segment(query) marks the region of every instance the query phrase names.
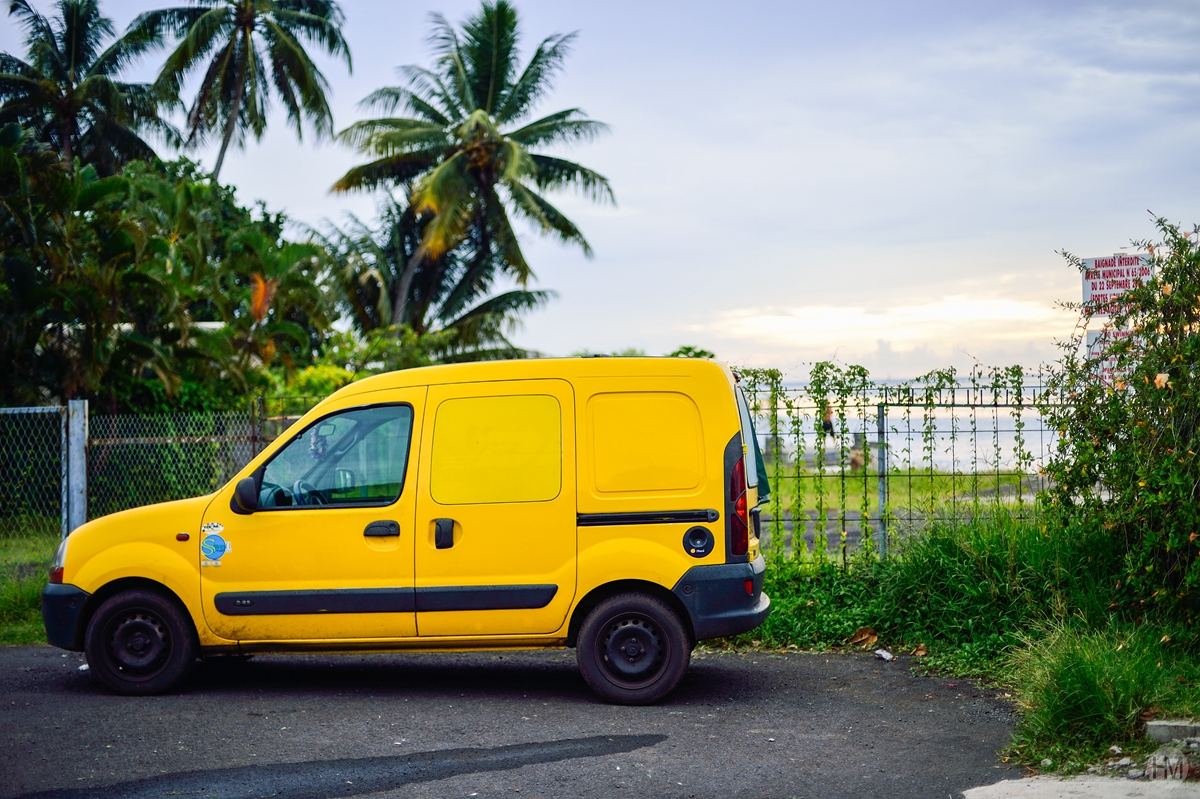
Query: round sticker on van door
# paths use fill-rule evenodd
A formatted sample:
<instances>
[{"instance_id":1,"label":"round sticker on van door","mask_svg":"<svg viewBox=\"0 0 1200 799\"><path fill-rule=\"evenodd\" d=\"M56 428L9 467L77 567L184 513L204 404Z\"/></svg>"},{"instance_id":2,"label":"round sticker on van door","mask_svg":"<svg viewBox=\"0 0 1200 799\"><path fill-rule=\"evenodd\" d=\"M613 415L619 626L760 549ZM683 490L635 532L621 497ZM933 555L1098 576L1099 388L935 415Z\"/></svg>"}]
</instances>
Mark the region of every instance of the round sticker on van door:
<instances>
[{"instance_id":1,"label":"round sticker on van door","mask_svg":"<svg viewBox=\"0 0 1200 799\"><path fill-rule=\"evenodd\" d=\"M212 561L219 561L222 556L229 550L228 543L219 534L209 534L201 541L201 552L205 559Z\"/></svg>"}]
</instances>

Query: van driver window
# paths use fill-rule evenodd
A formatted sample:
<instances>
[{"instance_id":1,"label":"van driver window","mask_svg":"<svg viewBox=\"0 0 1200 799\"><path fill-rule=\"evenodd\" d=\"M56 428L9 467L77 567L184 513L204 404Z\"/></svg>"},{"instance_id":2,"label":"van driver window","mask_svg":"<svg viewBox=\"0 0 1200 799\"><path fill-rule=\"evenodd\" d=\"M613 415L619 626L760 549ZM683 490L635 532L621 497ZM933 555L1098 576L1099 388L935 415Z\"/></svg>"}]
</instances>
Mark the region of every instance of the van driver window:
<instances>
[{"instance_id":1,"label":"van driver window","mask_svg":"<svg viewBox=\"0 0 1200 799\"><path fill-rule=\"evenodd\" d=\"M260 509L306 507L389 505L399 497L407 464L413 417L412 407L406 405L388 405L350 410L328 416L305 429L280 450L266 466L260 492Z\"/></svg>"}]
</instances>

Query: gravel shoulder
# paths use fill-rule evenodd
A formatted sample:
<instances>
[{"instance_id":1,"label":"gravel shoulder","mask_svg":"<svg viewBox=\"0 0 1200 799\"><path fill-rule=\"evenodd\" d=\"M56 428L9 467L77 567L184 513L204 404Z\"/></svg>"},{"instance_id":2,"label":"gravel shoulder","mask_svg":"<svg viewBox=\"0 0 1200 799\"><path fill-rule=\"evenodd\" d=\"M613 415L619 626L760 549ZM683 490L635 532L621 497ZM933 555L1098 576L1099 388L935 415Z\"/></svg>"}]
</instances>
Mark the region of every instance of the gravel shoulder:
<instances>
[{"instance_id":1,"label":"gravel shoulder","mask_svg":"<svg viewBox=\"0 0 1200 799\"><path fill-rule=\"evenodd\" d=\"M194 793L208 797L278 794L293 797L377 796L396 797L609 797L627 790L654 797L959 797L964 790L1020 776L1020 770L1001 763L995 752L1009 740L1014 719L1007 701L968 682L912 677L906 657L888 664L867 655L698 653L680 689L657 707L629 708L600 704L586 688L574 665L574 652L313 656L259 656L248 663L202 663L180 694L132 699L107 694L79 669L83 656L44 647L2 647L0 659L0 798L42 794L64 797L136 797Z\"/></svg>"}]
</instances>

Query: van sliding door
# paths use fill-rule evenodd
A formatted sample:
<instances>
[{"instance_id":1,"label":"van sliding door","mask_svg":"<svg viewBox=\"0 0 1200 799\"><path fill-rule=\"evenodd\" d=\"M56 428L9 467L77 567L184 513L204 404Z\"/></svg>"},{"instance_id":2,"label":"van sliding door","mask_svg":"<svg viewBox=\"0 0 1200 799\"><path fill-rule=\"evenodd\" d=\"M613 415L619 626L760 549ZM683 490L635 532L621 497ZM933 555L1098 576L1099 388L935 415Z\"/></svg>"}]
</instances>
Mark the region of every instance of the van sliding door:
<instances>
[{"instance_id":1,"label":"van sliding door","mask_svg":"<svg viewBox=\"0 0 1200 799\"><path fill-rule=\"evenodd\" d=\"M560 380L527 380L431 386L426 414L417 501L416 580L417 627L419 636L527 635L552 633L563 625L576 590L576 511L574 398L570 384Z\"/></svg>"}]
</instances>

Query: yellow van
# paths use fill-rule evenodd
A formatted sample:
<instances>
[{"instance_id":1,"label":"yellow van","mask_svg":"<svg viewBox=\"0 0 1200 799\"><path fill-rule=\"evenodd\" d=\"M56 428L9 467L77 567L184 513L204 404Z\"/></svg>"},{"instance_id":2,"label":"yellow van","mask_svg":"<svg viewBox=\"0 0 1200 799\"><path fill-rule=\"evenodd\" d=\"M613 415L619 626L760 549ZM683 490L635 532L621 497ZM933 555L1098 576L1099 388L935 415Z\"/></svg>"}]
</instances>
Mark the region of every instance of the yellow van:
<instances>
[{"instance_id":1,"label":"yellow van","mask_svg":"<svg viewBox=\"0 0 1200 799\"><path fill-rule=\"evenodd\" d=\"M728 367L695 359L591 357L445 365L383 374L352 383L321 402L214 494L117 513L80 526L60 546L43 597L43 617L50 644L85 653L93 676L119 694L166 692L183 680L197 656L298 651L490 650L576 647L580 671L590 687L609 702L650 703L669 693L683 676L696 641L749 631L769 613L757 533L757 472L748 407Z\"/></svg>"}]
</instances>

